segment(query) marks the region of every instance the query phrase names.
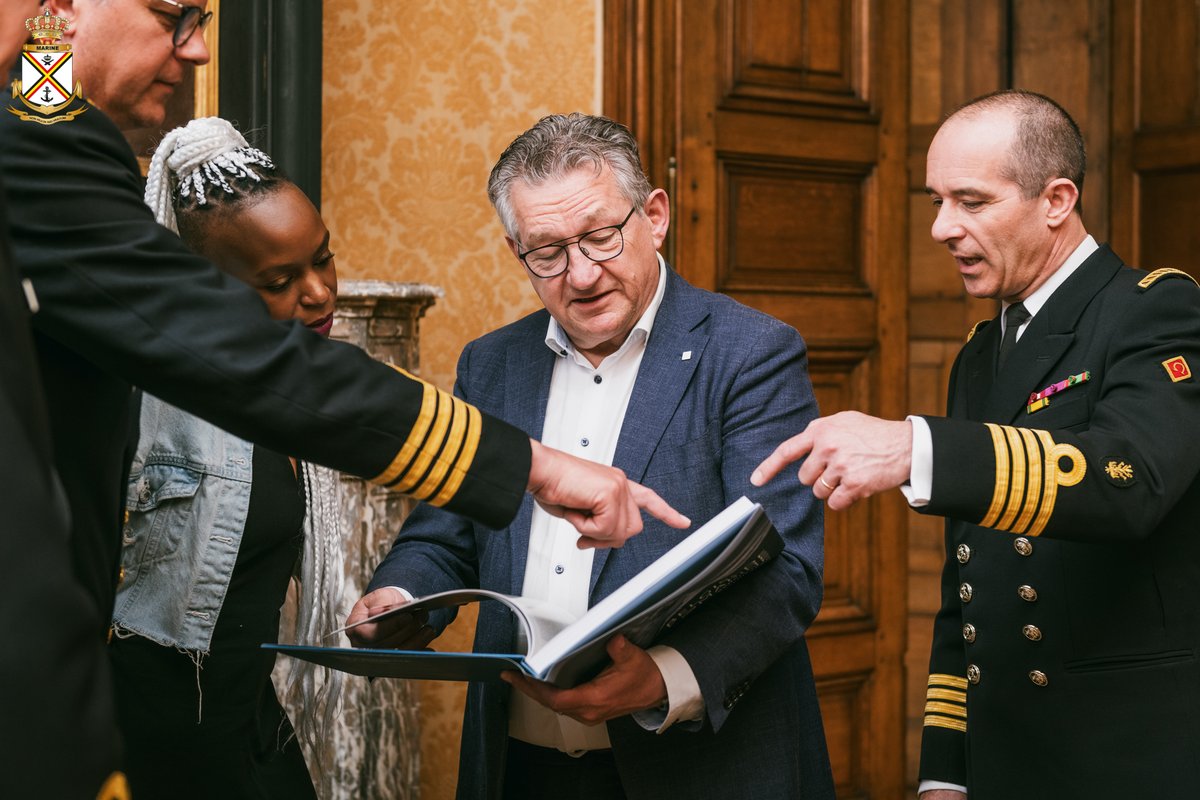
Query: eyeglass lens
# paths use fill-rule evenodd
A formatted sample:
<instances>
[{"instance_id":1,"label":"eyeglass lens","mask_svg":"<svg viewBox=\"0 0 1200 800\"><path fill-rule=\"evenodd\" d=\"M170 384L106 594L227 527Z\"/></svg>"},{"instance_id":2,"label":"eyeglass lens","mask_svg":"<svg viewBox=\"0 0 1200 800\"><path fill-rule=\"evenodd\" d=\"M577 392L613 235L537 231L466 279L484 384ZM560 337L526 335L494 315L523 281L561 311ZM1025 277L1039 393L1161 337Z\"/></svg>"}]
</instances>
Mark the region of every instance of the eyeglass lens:
<instances>
[{"instance_id":1,"label":"eyeglass lens","mask_svg":"<svg viewBox=\"0 0 1200 800\"><path fill-rule=\"evenodd\" d=\"M601 262L612 259L619 255L623 247L623 235L618 227L608 227L587 234L575 242L582 255L595 262ZM569 258L568 245L552 245L532 250L525 255L526 264L536 274L548 276L565 271Z\"/></svg>"},{"instance_id":2,"label":"eyeglass lens","mask_svg":"<svg viewBox=\"0 0 1200 800\"><path fill-rule=\"evenodd\" d=\"M173 39L174 47L181 47L186 44L197 30L206 27L212 17L212 12L204 12L199 6L186 6L181 14L177 23Z\"/></svg>"}]
</instances>

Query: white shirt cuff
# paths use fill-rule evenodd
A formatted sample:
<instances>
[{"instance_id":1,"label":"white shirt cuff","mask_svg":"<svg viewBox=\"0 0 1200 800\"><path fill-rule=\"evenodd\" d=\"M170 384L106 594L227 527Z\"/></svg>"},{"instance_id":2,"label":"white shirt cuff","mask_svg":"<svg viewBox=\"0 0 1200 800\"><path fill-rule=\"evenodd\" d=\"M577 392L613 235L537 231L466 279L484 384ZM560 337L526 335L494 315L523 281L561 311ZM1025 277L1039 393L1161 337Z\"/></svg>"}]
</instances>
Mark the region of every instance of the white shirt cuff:
<instances>
[{"instance_id":1,"label":"white shirt cuff","mask_svg":"<svg viewBox=\"0 0 1200 800\"><path fill-rule=\"evenodd\" d=\"M661 734L677 722L697 722L703 719L704 713L703 696L693 671L684 657L672 647L660 645L649 648L647 652L654 661L663 677L667 689L668 699L666 711L659 708L635 712L631 715L643 728Z\"/></svg>"},{"instance_id":2,"label":"white shirt cuff","mask_svg":"<svg viewBox=\"0 0 1200 800\"><path fill-rule=\"evenodd\" d=\"M403 588L398 586L388 586L380 588L387 588L395 590L401 593L404 597L406 602L412 602L415 598L410 592Z\"/></svg>"},{"instance_id":3,"label":"white shirt cuff","mask_svg":"<svg viewBox=\"0 0 1200 800\"><path fill-rule=\"evenodd\" d=\"M967 787L951 783L932 780L924 780L919 783L918 792L918 799L923 792L940 789L945 790L951 790L960 792L965 796L967 793Z\"/></svg>"},{"instance_id":4,"label":"white shirt cuff","mask_svg":"<svg viewBox=\"0 0 1200 800\"><path fill-rule=\"evenodd\" d=\"M911 507L918 508L929 504L932 492L933 467L932 438L928 423L923 417L912 415L905 418L912 426L912 442L910 476L907 484L901 485L900 489Z\"/></svg>"}]
</instances>

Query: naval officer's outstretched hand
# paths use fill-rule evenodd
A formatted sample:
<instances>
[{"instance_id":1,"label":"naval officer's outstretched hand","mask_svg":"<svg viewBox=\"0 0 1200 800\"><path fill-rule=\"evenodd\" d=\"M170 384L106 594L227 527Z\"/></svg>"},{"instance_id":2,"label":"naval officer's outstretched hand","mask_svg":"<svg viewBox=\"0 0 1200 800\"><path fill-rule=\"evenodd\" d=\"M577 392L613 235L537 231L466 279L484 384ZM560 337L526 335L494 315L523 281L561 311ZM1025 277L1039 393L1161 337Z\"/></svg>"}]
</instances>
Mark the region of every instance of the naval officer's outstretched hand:
<instances>
[{"instance_id":1,"label":"naval officer's outstretched hand","mask_svg":"<svg viewBox=\"0 0 1200 800\"><path fill-rule=\"evenodd\" d=\"M642 531L641 509L672 527L681 529L690 525L690 521L670 506L653 491L627 479L621 470L580 459L531 440L532 462L527 489L546 512L569 521L580 532L579 547L621 547L627 539Z\"/></svg>"},{"instance_id":2,"label":"naval officer's outstretched hand","mask_svg":"<svg viewBox=\"0 0 1200 800\"><path fill-rule=\"evenodd\" d=\"M825 501L830 509L842 510L861 500L883 491L900 486L908 481L912 462L912 424L907 421L891 421L869 416L855 411L848 411L813 420L803 432L785 441L757 467L751 477L751 484L761 487L794 461L805 459L798 471L799 482L812 487L814 497Z\"/></svg>"}]
</instances>

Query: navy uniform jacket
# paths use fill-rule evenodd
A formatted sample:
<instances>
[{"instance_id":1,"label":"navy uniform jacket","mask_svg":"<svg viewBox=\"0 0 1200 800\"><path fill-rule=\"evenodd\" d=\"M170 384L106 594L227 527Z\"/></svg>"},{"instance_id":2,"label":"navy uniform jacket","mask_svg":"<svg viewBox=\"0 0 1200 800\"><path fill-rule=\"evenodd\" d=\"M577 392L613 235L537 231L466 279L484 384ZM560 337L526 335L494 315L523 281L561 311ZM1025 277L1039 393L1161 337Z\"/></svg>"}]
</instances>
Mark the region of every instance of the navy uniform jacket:
<instances>
[{"instance_id":1,"label":"navy uniform jacket","mask_svg":"<svg viewBox=\"0 0 1200 800\"><path fill-rule=\"evenodd\" d=\"M6 571L0 586L0 623L6 632L0 651L0 721L0 797L95 797L118 763L118 746L107 659L97 631L104 623L75 577L71 566L67 504L50 458L50 437L24 296L9 257L4 229L7 218L0 197L0 514L0 560Z\"/></svg>"},{"instance_id":2,"label":"navy uniform jacket","mask_svg":"<svg viewBox=\"0 0 1200 800\"><path fill-rule=\"evenodd\" d=\"M954 365L949 390L949 419L930 418L935 464L932 502L923 511L948 517L941 607L935 623L920 772L922 778L966 784L971 800L1049 798L1200 797L1200 402L1200 385L1188 370L1200 368L1200 289L1184 274L1148 274L1127 267L1104 245L1057 290L1031 322L998 374L993 373L1001 327L993 321L968 340ZM1065 380L1042 408L1033 396Z\"/></svg>"},{"instance_id":3,"label":"navy uniform jacket","mask_svg":"<svg viewBox=\"0 0 1200 800\"><path fill-rule=\"evenodd\" d=\"M511 426L480 415L465 403L373 360L354 346L325 340L298 323L272 322L255 292L186 249L178 237L156 223L143 201L137 162L116 126L93 106L72 120L49 125L23 120L0 108L0 166L7 191L15 263L36 289L42 307L33 322L37 355L45 384L55 461L70 502L74 564L106 621L110 616L118 568L131 383L240 437L287 454L359 475L500 527L511 519L523 496L531 459L526 437Z\"/></svg>"},{"instance_id":4,"label":"navy uniform jacket","mask_svg":"<svg viewBox=\"0 0 1200 800\"><path fill-rule=\"evenodd\" d=\"M748 483L753 467L779 442L814 419L818 411L808 378L805 345L794 329L724 297L697 289L668 269L666 290L644 353L618 439L613 464L651 488L699 525L744 494L761 503L785 540L785 550L776 559L706 603L658 642L675 648L691 665L704 698L706 718L698 731L681 722L659 735L625 716L606 723L623 786L630 800L669 798L770 798L833 799L832 777L804 632L820 608L823 558L823 506L782 480L757 489ZM494 534L438 509L420 508L407 520L394 547L373 577L370 587L399 586L419 595L471 585L519 595L524 580L533 504L526 501L512 526ZM543 310L471 343L460 358L456 389L464 398L540 437L556 355L545 345L549 314ZM506 754L510 687L501 683L472 683L467 696L457 796L465 800L499 796ZM644 533L618 550L597 550L590 580L589 606L596 604L688 534L649 518ZM511 616L499 604L485 603L479 609L475 647L479 652L512 652L517 634ZM429 621L439 632L448 621L448 613L438 612Z\"/></svg>"}]
</instances>

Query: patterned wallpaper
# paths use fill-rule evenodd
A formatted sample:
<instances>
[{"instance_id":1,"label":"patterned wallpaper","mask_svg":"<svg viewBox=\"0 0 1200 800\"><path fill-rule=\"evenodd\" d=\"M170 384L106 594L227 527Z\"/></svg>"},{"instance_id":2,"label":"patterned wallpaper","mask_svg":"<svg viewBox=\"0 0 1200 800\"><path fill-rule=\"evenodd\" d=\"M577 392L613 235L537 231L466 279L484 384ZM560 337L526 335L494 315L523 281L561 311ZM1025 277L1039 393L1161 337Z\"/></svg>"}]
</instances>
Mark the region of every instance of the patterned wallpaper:
<instances>
[{"instance_id":1,"label":"patterned wallpaper","mask_svg":"<svg viewBox=\"0 0 1200 800\"><path fill-rule=\"evenodd\" d=\"M449 389L458 355L467 341L539 307L523 271L504 246L502 231L485 196L487 176L498 155L513 138L547 112L598 111L598 6L602 0L406 0L385 6L377 0L325 0L322 210L332 233L339 269L345 277L425 282L442 286L447 296L429 312L422 330L422 376Z\"/></svg>"},{"instance_id":2,"label":"patterned wallpaper","mask_svg":"<svg viewBox=\"0 0 1200 800\"><path fill-rule=\"evenodd\" d=\"M600 110L600 0L357 0L324 0L323 210L342 277L422 282L443 286L446 296L427 315L421 326L421 375L446 389L452 386L457 355L468 341L540 307L524 273L503 243L502 230L485 196L487 175L505 145L545 113ZM422 682L422 799L453 798L464 685ZM435 644L440 649L468 649L471 642L474 618L461 619Z\"/></svg>"}]
</instances>

